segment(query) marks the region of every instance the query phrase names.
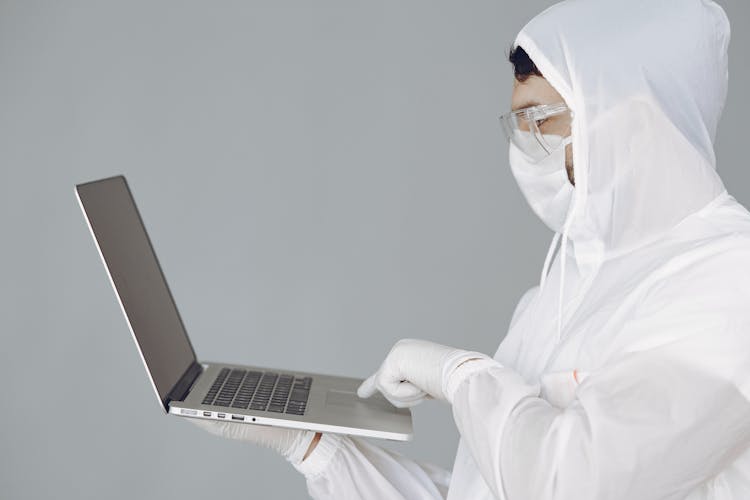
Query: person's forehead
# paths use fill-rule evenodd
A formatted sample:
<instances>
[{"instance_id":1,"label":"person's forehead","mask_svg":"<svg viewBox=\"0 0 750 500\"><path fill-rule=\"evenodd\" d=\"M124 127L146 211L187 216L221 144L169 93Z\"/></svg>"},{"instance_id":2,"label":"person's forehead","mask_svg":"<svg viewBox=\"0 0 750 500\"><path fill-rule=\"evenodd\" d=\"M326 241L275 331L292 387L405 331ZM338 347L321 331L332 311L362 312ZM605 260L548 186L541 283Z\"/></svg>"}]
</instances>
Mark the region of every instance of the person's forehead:
<instances>
[{"instance_id":1,"label":"person's forehead","mask_svg":"<svg viewBox=\"0 0 750 500\"><path fill-rule=\"evenodd\" d=\"M512 96L512 110L514 111L528 107L544 104L552 104L564 101L562 97L548 82L545 78L533 75L523 82L514 81L514 86Z\"/></svg>"}]
</instances>

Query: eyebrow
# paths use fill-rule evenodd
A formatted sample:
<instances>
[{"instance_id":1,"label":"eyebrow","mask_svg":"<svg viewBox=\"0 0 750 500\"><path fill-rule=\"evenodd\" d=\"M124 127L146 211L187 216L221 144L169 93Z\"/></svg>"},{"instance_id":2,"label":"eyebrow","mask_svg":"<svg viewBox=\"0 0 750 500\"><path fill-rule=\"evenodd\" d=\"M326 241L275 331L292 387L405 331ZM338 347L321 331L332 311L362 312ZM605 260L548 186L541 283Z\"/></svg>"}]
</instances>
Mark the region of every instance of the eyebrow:
<instances>
[{"instance_id":1,"label":"eyebrow","mask_svg":"<svg viewBox=\"0 0 750 500\"><path fill-rule=\"evenodd\" d=\"M537 101L532 99L533 100L527 100L523 102L519 105L512 107L512 111L514 112L528 107L541 105L542 104Z\"/></svg>"}]
</instances>

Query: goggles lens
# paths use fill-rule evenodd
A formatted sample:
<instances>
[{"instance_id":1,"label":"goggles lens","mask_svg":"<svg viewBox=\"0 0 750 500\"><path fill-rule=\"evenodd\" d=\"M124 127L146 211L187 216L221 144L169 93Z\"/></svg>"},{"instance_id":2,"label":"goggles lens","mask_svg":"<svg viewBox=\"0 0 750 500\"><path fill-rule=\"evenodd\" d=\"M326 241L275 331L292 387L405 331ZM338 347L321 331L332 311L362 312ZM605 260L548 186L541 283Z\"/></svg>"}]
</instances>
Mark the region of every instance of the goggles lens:
<instances>
[{"instance_id":1,"label":"goggles lens","mask_svg":"<svg viewBox=\"0 0 750 500\"><path fill-rule=\"evenodd\" d=\"M526 108L501 116L500 120L506 137L521 151L534 161L540 161L562 146L565 139L570 136L573 113L564 103L550 105L543 105Z\"/></svg>"}]
</instances>

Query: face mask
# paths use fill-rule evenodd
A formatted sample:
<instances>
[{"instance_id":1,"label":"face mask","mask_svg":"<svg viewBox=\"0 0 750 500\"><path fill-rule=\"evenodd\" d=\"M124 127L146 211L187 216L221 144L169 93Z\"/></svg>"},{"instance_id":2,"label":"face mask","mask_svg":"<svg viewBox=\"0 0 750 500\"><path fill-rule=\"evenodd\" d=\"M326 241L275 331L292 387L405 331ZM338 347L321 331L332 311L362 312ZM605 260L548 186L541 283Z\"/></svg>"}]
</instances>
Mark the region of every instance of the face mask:
<instances>
[{"instance_id":1,"label":"face mask","mask_svg":"<svg viewBox=\"0 0 750 500\"><path fill-rule=\"evenodd\" d=\"M509 159L512 172L525 198L538 217L551 229L556 232L561 232L573 197L574 187L568 179L565 164L565 146L573 141L571 136L560 142L559 137L550 137L548 142L562 144L539 162L534 162L517 147L512 141L510 142ZM535 141L532 136L528 136L528 140Z\"/></svg>"}]
</instances>

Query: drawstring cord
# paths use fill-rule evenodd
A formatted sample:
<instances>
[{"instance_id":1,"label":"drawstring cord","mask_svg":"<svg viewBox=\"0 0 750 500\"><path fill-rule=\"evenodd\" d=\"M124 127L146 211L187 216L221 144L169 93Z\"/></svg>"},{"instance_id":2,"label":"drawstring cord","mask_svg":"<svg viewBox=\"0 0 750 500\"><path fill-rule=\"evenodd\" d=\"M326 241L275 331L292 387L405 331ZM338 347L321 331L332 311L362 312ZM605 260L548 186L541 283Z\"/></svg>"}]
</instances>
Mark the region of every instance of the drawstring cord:
<instances>
[{"instance_id":1,"label":"drawstring cord","mask_svg":"<svg viewBox=\"0 0 750 500\"><path fill-rule=\"evenodd\" d=\"M579 199L578 192L574 190L573 205L571 209L567 213L563 228L562 238L561 267L561 273L558 297L558 311L557 334L557 343L561 342L562 320L562 309L564 289L565 276L567 257L566 259L568 236L570 227L572 223L574 215L579 204Z\"/></svg>"},{"instance_id":2,"label":"drawstring cord","mask_svg":"<svg viewBox=\"0 0 750 500\"><path fill-rule=\"evenodd\" d=\"M562 312L563 290L565 275L566 246L567 240L567 228L564 228L562 239L561 271L560 286L558 290L558 298L557 331L556 335L557 343L561 341L562 317ZM553 254L561 237L561 233L556 232L549 247L543 268L540 283L540 292L544 289Z\"/></svg>"},{"instance_id":3,"label":"drawstring cord","mask_svg":"<svg viewBox=\"0 0 750 500\"><path fill-rule=\"evenodd\" d=\"M562 310L564 287L566 264L566 255L568 235L568 221L567 219L563 232L561 247L562 245L561 258L562 259L561 266L561 273L558 297L558 311L557 334L557 343L561 342L562 318Z\"/></svg>"},{"instance_id":4,"label":"drawstring cord","mask_svg":"<svg viewBox=\"0 0 750 500\"><path fill-rule=\"evenodd\" d=\"M542 272L540 279L540 289L543 290L546 282L547 273L548 273L551 262L551 259L559 239L560 233L556 232L551 243L548 250L543 267Z\"/></svg>"},{"instance_id":5,"label":"drawstring cord","mask_svg":"<svg viewBox=\"0 0 750 500\"><path fill-rule=\"evenodd\" d=\"M557 327L556 340L558 344L561 340L562 320L562 308L564 292L565 273L566 269L568 233L578 204L578 198L574 193L573 207L568 212L563 227L561 247L561 267L560 282L558 292L557 323ZM547 253L543 267L542 274L540 280L540 291L544 289L549 268L551 265L552 257L562 234L556 231Z\"/></svg>"}]
</instances>

